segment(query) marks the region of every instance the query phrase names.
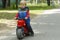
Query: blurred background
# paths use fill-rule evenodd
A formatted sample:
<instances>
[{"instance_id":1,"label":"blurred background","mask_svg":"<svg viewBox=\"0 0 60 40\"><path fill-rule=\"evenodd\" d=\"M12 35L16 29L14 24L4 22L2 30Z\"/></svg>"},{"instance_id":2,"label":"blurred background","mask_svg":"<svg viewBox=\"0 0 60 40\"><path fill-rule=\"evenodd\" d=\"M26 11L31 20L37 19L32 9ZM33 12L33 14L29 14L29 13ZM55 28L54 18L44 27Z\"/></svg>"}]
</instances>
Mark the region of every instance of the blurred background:
<instances>
[{"instance_id":1,"label":"blurred background","mask_svg":"<svg viewBox=\"0 0 60 40\"><path fill-rule=\"evenodd\" d=\"M60 4L60 0L24 0L27 2L27 6L29 6L31 10L35 9L33 10L38 9L39 9L43 7L45 10L44 6L45 7L51 6L49 7L54 6L55 8L55 6ZM20 1L22 0L0 0L0 9L10 9L8 10L13 9L17 9ZM36 7L38 8L35 8Z\"/></svg>"}]
</instances>

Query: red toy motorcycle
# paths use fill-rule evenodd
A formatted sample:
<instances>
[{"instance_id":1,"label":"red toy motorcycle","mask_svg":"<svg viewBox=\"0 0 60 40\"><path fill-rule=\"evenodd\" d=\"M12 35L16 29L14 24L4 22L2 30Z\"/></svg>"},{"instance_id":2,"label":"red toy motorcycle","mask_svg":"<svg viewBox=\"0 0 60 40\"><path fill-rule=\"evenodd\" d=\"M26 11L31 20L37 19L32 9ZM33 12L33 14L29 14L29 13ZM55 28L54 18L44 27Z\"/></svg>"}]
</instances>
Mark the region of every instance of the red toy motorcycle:
<instances>
[{"instance_id":1,"label":"red toy motorcycle","mask_svg":"<svg viewBox=\"0 0 60 40\"><path fill-rule=\"evenodd\" d=\"M24 38L25 35L29 34L28 29L26 26L26 24L25 19L18 18L17 21L18 19L17 24L16 34L18 39L20 39Z\"/></svg>"}]
</instances>

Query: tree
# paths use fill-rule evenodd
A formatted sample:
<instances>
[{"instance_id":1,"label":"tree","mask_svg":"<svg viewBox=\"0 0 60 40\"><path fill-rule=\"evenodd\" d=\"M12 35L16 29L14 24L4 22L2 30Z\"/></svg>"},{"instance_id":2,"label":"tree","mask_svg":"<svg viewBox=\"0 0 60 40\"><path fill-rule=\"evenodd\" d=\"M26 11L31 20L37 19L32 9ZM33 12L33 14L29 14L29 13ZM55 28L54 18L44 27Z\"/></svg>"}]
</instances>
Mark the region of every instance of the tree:
<instances>
[{"instance_id":1,"label":"tree","mask_svg":"<svg viewBox=\"0 0 60 40\"><path fill-rule=\"evenodd\" d=\"M33 2L33 0L30 0L31 5Z\"/></svg>"},{"instance_id":2,"label":"tree","mask_svg":"<svg viewBox=\"0 0 60 40\"><path fill-rule=\"evenodd\" d=\"M47 0L47 3L49 7L50 5L50 0Z\"/></svg>"},{"instance_id":3,"label":"tree","mask_svg":"<svg viewBox=\"0 0 60 40\"><path fill-rule=\"evenodd\" d=\"M36 0L36 5L38 2L38 0Z\"/></svg>"},{"instance_id":4,"label":"tree","mask_svg":"<svg viewBox=\"0 0 60 40\"><path fill-rule=\"evenodd\" d=\"M3 8L5 8L9 6L10 6L10 0L2 0Z\"/></svg>"},{"instance_id":5,"label":"tree","mask_svg":"<svg viewBox=\"0 0 60 40\"><path fill-rule=\"evenodd\" d=\"M2 0L3 8L7 7L6 6L6 0Z\"/></svg>"},{"instance_id":6,"label":"tree","mask_svg":"<svg viewBox=\"0 0 60 40\"><path fill-rule=\"evenodd\" d=\"M55 4L55 0L52 0L52 5L54 8Z\"/></svg>"},{"instance_id":7,"label":"tree","mask_svg":"<svg viewBox=\"0 0 60 40\"><path fill-rule=\"evenodd\" d=\"M8 5L10 8L10 0L8 0Z\"/></svg>"},{"instance_id":8,"label":"tree","mask_svg":"<svg viewBox=\"0 0 60 40\"><path fill-rule=\"evenodd\" d=\"M18 4L19 5L21 0L16 0L16 8L18 8Z\"/></svg>"},{"instance_id":9,"label":"tree","mask_svg":"<svg viewBox=\"0 0 60 40\"><path fill-rule=\"evenodd\" d=\"M16 0L16 8L18 8L18 0Z\"/></svg>"}]
</instances>

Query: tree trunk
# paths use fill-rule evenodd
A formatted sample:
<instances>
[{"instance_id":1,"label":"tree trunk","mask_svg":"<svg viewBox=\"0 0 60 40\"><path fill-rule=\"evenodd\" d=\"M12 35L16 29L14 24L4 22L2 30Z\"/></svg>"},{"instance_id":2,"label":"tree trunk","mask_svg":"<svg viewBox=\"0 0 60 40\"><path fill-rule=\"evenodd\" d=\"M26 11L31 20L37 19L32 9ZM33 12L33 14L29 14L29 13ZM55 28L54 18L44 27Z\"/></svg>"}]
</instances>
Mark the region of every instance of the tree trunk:
<instances>
[{"instance_id":1,"label":"tree trunk","mask_svg":"<svg viewBox=\"0 0 60 40\"><path fill-rule=\"evenodd\" d=\"M36 0L36 5L38 2L38 0Z\"/></svg>"},{"instance_id":2,"label":"tree trunk","mask_svg":"<svg viewBox=\"0 0 60 40\"><path fill-rule=\"evenodd\" d=\"M54 8L55 5L55 1L53 0L52 1L52 5Z\"/></svg>"},{"instance_id":3,"label":"tree trunk","mask_svg":"<svg viewBox=\"0 0 60 40\"><path fill-rule=\"evenodd\" d=\"M31 5L33 2L33 0L30 0Z\"/></svg>"},{"instance_id":4,"label":"tree trunk","mask_svg":"<svg viewBox=\"0 0 60 40\"><path fill-rule=\"evenodd\" d=\"M18 8L18 0L16 0L16 8Z\"/></svg>"},{"instance_id":5,"label":"tree trunk","mask_svg":"<svg viewBox=\"0 0 60 40\"><path fill-rule=\"evenodd\" d=\"M60 0L58 0L58 4L60 4Z\"/></svg>"},{"instance_id":6,"label":"tree trunk","mask_svg":"<svg viewBox=\"0 0 60 40\"><path fill-rule=\"evenodd\" d=\"M10 8L10 0L8 0L8 5Z\"/></svg>"},{"instance_id":7,"label":"tree trunk","mask_svg":"<svg viewBox=\"0 0 60 40\"><path fill-rule=\"evenodd\" d=\"M8 0L6 0L6 9L8 6Z\"/></svg>"},{"instance_id":8,"label":"tree trunk","mask_svg":"<svg viewBox=\"0 0 60 40\"><path fill-rule=\"evenodd\" d=\"M49 7L50 5L50 0L47 0L47 3Z\"/></svg>"},{"instance_id":9,"label":"tree trunk","mask_svg":"<svg viewBox=\"0 0 60 40\"><path fill-rule=\"evenodd\" d=\"M6 8L6 0L2 0L3 8Z\"/></svg>"}]
</instances>

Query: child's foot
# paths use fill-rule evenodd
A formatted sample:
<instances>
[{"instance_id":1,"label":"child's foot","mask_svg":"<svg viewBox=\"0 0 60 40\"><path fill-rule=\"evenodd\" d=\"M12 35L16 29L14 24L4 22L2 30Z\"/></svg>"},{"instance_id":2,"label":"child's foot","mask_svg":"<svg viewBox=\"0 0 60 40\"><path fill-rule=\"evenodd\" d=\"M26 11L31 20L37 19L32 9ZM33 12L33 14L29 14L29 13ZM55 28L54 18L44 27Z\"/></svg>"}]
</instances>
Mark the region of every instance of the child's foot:
<instances>
[{"instance_id":1,"label":"child's foot","mask_svg":"<svg viewBox=\"0 0 60 40\"><path fill-rule=\"evenodd\" d=\"M34 33L30 32L29 34L30 36L34 36Z\"/></svg>"}]
</instances>

